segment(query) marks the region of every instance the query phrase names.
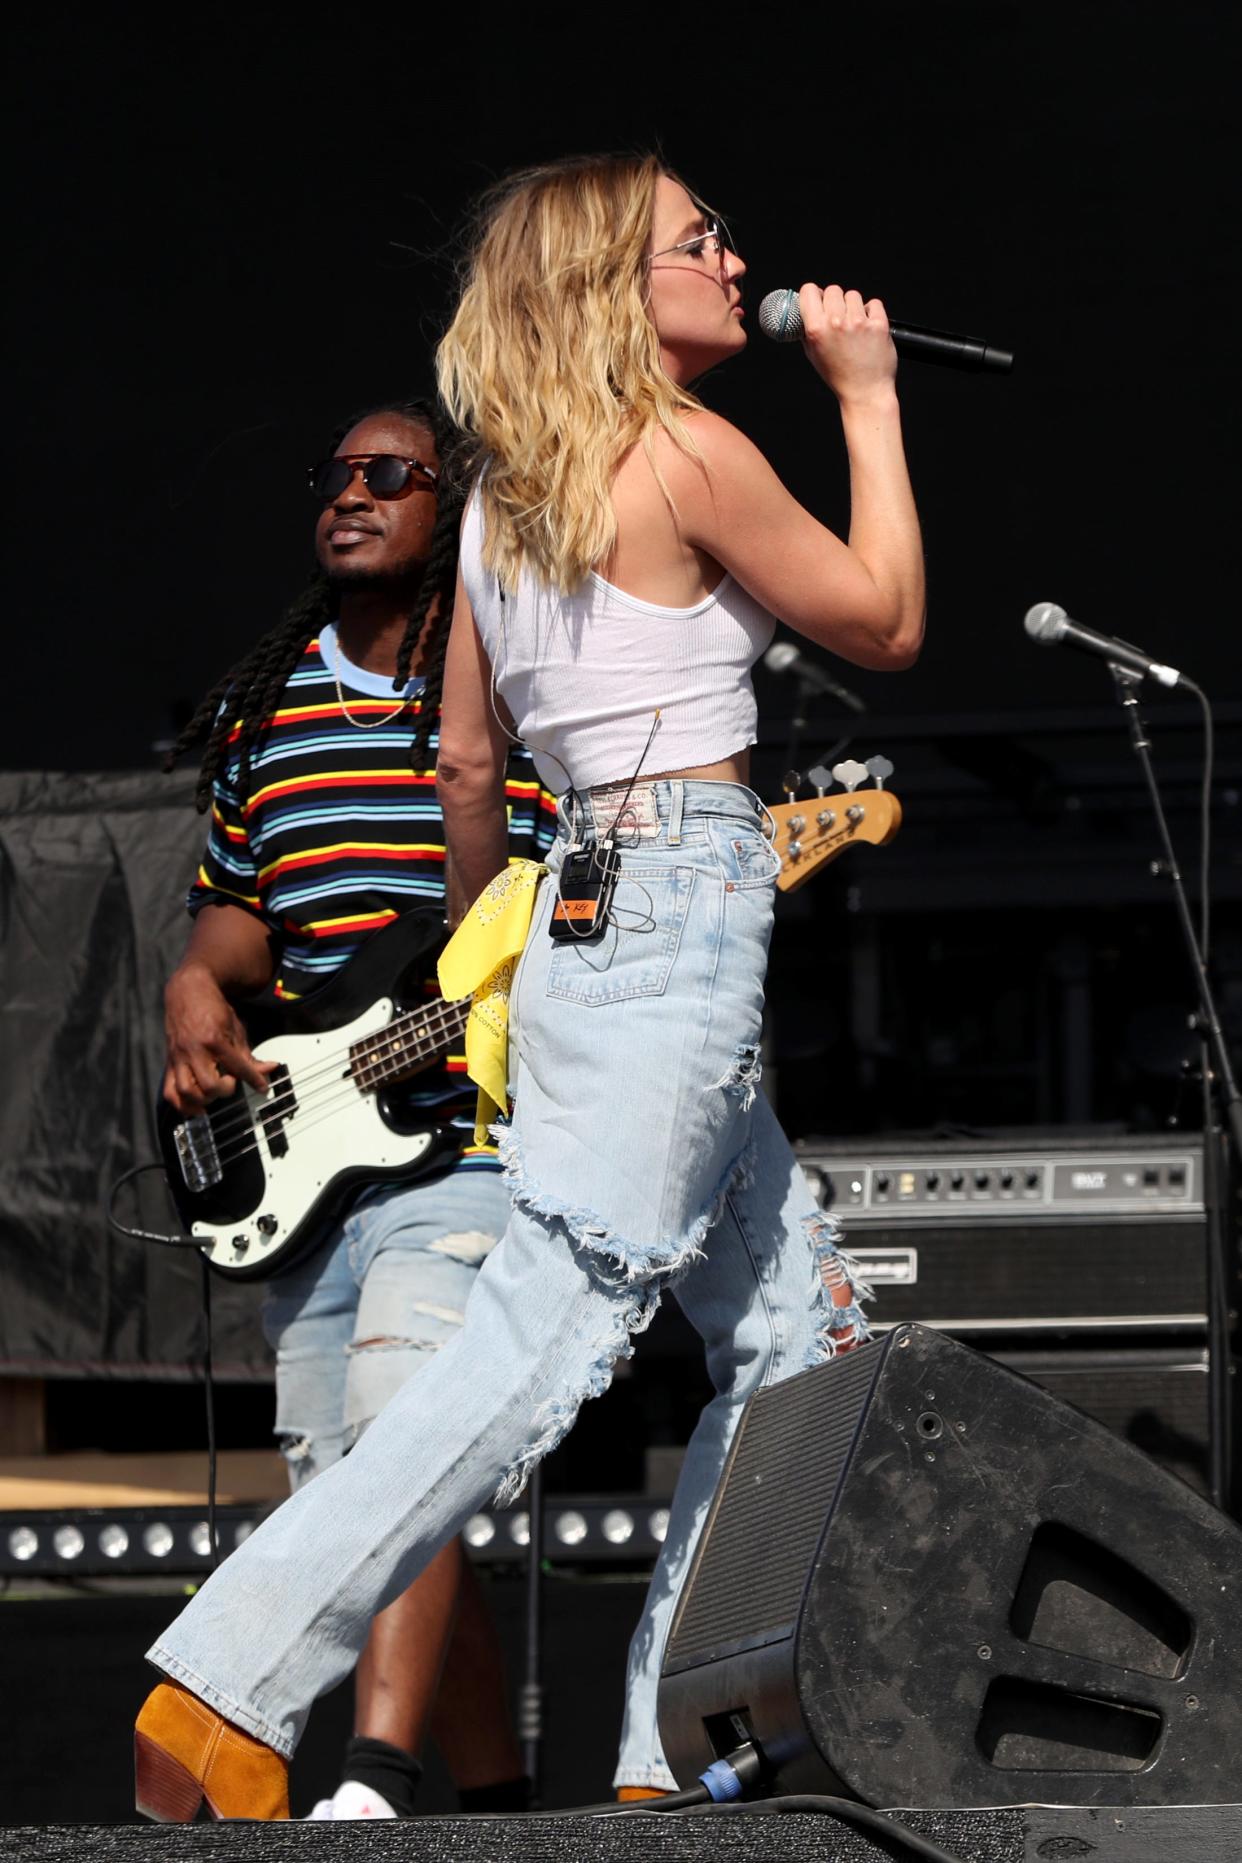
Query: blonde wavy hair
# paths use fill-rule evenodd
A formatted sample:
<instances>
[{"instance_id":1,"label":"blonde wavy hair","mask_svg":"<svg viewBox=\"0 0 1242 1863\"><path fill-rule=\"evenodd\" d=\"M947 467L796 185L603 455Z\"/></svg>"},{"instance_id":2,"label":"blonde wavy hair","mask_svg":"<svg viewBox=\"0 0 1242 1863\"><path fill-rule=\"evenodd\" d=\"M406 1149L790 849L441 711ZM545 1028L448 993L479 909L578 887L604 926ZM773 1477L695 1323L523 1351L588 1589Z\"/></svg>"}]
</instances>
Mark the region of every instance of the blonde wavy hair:
<instances>
[{"instance_id":1,"label":"blonde wavy hair","mask_svg":"<svg viewBox=\"0 0 1242 1863\"><path fill-rule=\"evenodd\" d=\"M617 532L610 491L621 458L640 440L651 458L656 429L661 428L690 456L698 456L682 416L703 405L665 373L656 329L647 309L647 258L657 181L669 172L654 154L570 158L515 173L484 195L455 313L437 351L439 391L452 416L473 443L473 464L487 464L482 484L485 565L510 592L525 567L543 584L568 593L611 553Z\"/></svg>"}]
</instances>

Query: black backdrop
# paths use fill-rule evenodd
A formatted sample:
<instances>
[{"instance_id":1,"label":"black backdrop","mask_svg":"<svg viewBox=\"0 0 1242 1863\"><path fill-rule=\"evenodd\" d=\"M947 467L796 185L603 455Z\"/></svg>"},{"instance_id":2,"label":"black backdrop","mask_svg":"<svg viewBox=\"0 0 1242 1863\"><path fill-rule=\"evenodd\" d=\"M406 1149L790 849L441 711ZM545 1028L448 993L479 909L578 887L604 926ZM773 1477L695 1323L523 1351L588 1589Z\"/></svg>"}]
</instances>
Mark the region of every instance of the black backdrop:
<instances>
[{"instance_id":1,"label":"black backdrop","mask_svg":"<svg viewBox=\"0 0 1242 1863\"><path fill-rule=\"evenodd\" d=\"M932 631L922 664L897 680L859 673L856 686L885 712L1102 702L1104 671L1028 647L1019 624L1029 602L1048 597L1194 671L1217 698L1242 688L1234 639L1233 510L1224 439L1230 329L1227 5L995 4L748 9L396 8L26 12L14 32L18 134L9 191L20 252L18 484L7 590L13 633L0 759L10 768L142 766L173 716L287 601L308 560L309 516L300 473L341 411L420 379L452 285L451 235L466 199L499 171L562 151L655 142L729 217L750 268L751 306L772 284L834 278L884 295L895 315L1012 344L1020 363L1012 379L978 380L907 366L902 389L931 566ZM830 521L843 521L844 479L832 405L801 357L753 337L749 355L707 384L707 397L754 433L801 496ZM765 718L778 718L788 693L765 680Z\"/></svg>"},{"instance_id":2,"label":"black backdrop","mask_svg":"<svg viewBox=\"0 0 1242 1863\"><path fill-rule=\"evenodd\" d=\"M931 569L930 641L918 668L896 679L849 669L848 679L890 723L858 750L898 749L910 826L882 866L802 895L784 919L779 974L815 976L820 997L794 1006L815 1050L781 1055L793 1129L858 1130L937 1117L1045 1118L1167 1112L1172 1093L1050 1085L982 1110L1006 1026L1025 1068L1044 974L1069 938L1093 977L1098 1072L1125 1064L1125 1016L1166 1009L1182 1030L1186 995L1166 897L1142 892L1150 833L1123 740L1111 708L1096 782L1065 719L1112 706L1104 668L1026 644L1022 611L1046 597L1194 672L1217 701L1242 696L1236 633L1235 496L1224 439L1234 304L1227 6L1011 3L755 11L553 8L474 13L356 6L323 19L301 10L26 13L10 33L17 157L10 174L18 392L0 765L13 772L147 770L177 716L280 610L308 567L311 517L301 472L341 414L378 396L421 384L453 284L453 233L467 200L499 172L569 150L656 144L728 216L748 265L751 308L772 285L834 278L884 295L894 315L1012 345L1017 372L985 380L905 366L902 396ZM158 1054L158 991L181 937L178 894L201 827L187 812L187 778L136 786L7 790L0 928L8 927L9 1270L27 1291L4 1354L11 1368L182 1368L198 1349L194 1261L118 1245L63 1298L56 1274L29 1268L31 1242L93 1254L101 1188L143 1143ZM800 357L753 336L749 354L707 383L706 398L753 433L803 500L833 524L845 520L845 473L832 401ZM861 939L875 938L873 873L910 922L886 934L892 1008L840 1066ZM1067 831L1035 836L1021 732L1000 715L1043 708L1062 751L1036 773L1075 814ZM777 770L791 690L760 670L763 781ZM59 1007L91 1088L60 1110L51 1023ZM226 1354L237 1376L261 1369L252 1311L241 1301ZM1183 737L1175 761L1188 851L1199 745ZM990 877L990 892L946 869L937 831ZM44 1139L58 1122L80 1143L59 1179ZM967 1099L948 1098L940 1054L951 1034ZM823 945L835 953L842 1003L825 1007ZM1011 750L968 755L973 730L1013 737ZM1242 1015L1238 940L1217 934ZM88 935L96 898L112 912L113 946ZM960 988L928 990L945 955L959 958ZM918 747L951 740L953 784ZM114 1013L91 1026L92 963ZM22 1082L37 1054L49 1089L37 1103ZM1222 768L1221 802L1237 802L1236 750ZM46 845L65 866L60 891L47 889ZM920 1034L913 1020L932 1001L945 1026ZM1085 879L1052 884L1069 854ZM112 948L125 952L123 979L105 975ZM1156 719L1168 775L1170 712ZM1006 879L1026 854L1026 889ZM821 1105L826 1078L851 1083Z\"/></svg>"}]
</instances>

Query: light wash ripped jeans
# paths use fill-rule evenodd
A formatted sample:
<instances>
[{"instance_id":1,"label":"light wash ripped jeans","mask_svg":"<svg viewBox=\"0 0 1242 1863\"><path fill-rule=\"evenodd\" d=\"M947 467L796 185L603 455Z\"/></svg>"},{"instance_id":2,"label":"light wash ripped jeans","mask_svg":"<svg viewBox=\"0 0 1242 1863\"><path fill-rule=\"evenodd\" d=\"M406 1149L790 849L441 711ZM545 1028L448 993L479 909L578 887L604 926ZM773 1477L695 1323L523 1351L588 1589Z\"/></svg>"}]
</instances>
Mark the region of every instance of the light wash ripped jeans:
<instances>
[{"instance_id":1,"label":"light wash ripped jeans","mask_svg":"<svg viewBox=\"0 0 1242 1863\"><path fill-rule=\"evenodd\" d=\"M477 1272L505 1228L511 1200L499 1172L464 1166L428 1182L386 1187L366 1193L312 1253L266 1285L262 1311L263 1332L276 1355L276 1432L294 1490L342 1458L409 1377L416 1374L460 1328Z\"/></svg>"},{"instance_id":2,"label":"light wash ripped jeans","mask_svg":"<svg viewBox=\"0 0 1242 1863\"><path fill-rule=\"evenodd\" d=\"M632 1645L617 1783L672 1787L656 1726L657 1685L672 1612L742 1407L750 1394L856 1342L866 1333L851 1262L838 1252L835 1225L818 1211L758 1084L762 986L772 915L774 864L755 797L738 785L664 779L647 786L659 812L657 835L624 847L612 927L599 944L554 945L547 934L556 878L543 884L515 985L514 1121L501 1140L513 1208L504 1235L479 1271L461 1329L381 1412L352 1453L294 1495L225 1562L149 1653L152 1661L238 1725L287 1755L296 1744L312 1701L351 1670L375 1613L395 1598L483 1502L516 1493L533 1463L563 1437L584 1398L600 1394L669 1286L703 1339L715 1395L696 1424L672 1506L670 1525ZM589 801L576 810L578 839L594 838ZM564 825L548 861L555 874L568 842Z\"/></svg>"}]
</instances>

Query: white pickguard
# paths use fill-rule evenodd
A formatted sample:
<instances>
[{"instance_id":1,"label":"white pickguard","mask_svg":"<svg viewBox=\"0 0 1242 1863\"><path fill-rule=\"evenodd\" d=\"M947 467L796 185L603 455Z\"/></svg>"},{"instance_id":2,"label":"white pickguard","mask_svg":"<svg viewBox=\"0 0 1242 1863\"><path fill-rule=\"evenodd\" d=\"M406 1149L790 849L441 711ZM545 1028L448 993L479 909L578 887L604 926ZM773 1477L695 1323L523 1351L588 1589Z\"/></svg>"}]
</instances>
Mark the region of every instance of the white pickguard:
<instances>
[{"instance_id":1,"label":"white pickguard","mask_svg":"<svg viewBox=\"0 0 1242 1863\"><path fill-rule=\"evenodd\" d=\"M257 1060L285 1063L298 1104L296 1111L281 1127L289 1148L283 1156L272 1154L261 1115L266 1101L250 1089L244 1087L267 1184L261 1205L244 1221L222 1224L194 1221L191 1233L203 1242L214 1267L252 1270L283 1248L322 1192L342 1170L362 1168L378 1172L414 1162L434 1142L434 1132L405 1135L392 1131L381 1117L374 1093L362 1090L348 1073L350 1045L383 1029L395 1014L392 999L380 998L354 1021L323 1034L274 1037L254 1050Z\"/></svg>"}]
</instances>

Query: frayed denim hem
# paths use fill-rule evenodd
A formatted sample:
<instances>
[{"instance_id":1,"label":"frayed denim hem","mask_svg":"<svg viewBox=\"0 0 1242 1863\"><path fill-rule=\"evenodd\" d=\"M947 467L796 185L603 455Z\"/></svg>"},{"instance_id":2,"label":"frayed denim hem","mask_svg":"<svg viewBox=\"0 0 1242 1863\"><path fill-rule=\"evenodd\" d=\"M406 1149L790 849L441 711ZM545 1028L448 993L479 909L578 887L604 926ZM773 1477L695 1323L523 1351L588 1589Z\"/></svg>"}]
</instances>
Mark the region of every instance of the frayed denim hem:
<instances>
[{"instance_id":1,"label":"frayed denim hem","mask_svg":"<svg viewBox=\"0 0 1242 1863\"><path fill-rule=\"evenodd\" d=\"M497 1488L493 1504L504 1507L519 1496L536 1464L557 1447L571 1429L583 1403L608 1389L617 1359L633 1357L633 1339L651 1324L664 1289L702 1255L703 1240L720 1216L729 1191L752 1181L753 1147L748 1145L725 1173L715 1193L684 1236L662 1243L640 1245L617 1235L592 1212L548 1195L528 1179L519 1144L510 1127L499 1125L492 1129L512 1198L537 1216L562 1223L574 1243L593 1254L603 1256L620 1271L625 1294L583 1380L563 1397L543 1403L534 1419L538 1434L518 1454Z\"/></svg>"},{"instance_id":2,"label":"frayed denim hem","mask_svg":"<svg viewBox=\"0 0 1242 1863\"><path fill-rule=\"evenodd\" d=\"M722 1214L727 1195L735 1188L744 1188L753 1181L754 1146L748 1143L728 1167L714 1193L683 1235L650 1243L639 1243L616 1233L593 1211L548 1194L529 1178L517 1139L511 1127L499 1123L491 1128L511 1197L534 1214L561 1221L575 1243L588 1250L611 1258L628 1281L641 1281L653 1275L676 1276L702 1254L703 1240Z\"/></svg>"},{"instance_id":3,"label":"frayed denim hem","mask_svg":"<svg viewBox=\"0 0 1242 1863\"><path fill-rule=\"evenodd\" d=\"M862 1280L856 1261L839 1246L844 1233L838 1218L818 1213L804 1219L803 1224L813 1255L813 1303L822 1317L815 1337L804 1362L805 1369L824 1363L870 1338L870 1331L861 1303L875 1299L873 1289ZM842 1303L837 1297L843 1290L850 1297Z\"/></svg>"}]
</instances>

